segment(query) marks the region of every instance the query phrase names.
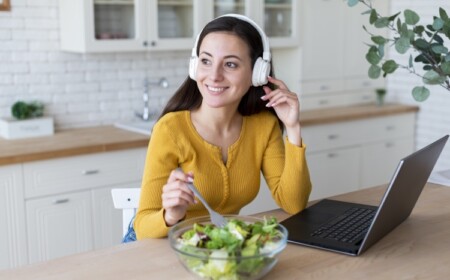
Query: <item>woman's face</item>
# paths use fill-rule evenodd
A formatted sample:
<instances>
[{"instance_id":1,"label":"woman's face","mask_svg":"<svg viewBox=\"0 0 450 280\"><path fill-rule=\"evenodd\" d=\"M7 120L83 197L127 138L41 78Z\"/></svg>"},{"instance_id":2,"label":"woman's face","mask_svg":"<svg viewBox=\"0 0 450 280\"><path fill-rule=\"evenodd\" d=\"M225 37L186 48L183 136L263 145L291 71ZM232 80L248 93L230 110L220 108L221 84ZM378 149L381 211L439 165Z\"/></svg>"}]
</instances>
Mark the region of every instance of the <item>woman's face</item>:
<instances>
[{"instance_id":1,"label":"woman's face","mask_svg":"<svg viewBox=\"0 0 450 280\"><path fill-rule=\"evenodd\" d=\"M249 48L246 43L237 36L231 33L221 32L212 32L205 36L201 44L199 52L199 59L196 79L198 87L202 95L204 104L214 108L226 107L231 106L236 109L241 99L246 93L252 84L252 68L251 59L249 53Z\"/></svg>"}]
</instances>

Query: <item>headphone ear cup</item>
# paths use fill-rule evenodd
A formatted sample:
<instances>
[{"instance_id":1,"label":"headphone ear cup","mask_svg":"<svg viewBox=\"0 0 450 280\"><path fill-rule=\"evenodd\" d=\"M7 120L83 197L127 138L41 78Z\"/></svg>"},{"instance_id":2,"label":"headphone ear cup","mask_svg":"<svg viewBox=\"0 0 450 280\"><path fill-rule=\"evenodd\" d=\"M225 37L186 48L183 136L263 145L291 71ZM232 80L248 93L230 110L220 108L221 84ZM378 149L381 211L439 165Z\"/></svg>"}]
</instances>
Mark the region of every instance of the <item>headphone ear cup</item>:
<instances>
[{"instance_id":1,"label":"headphone ear cup","mask_svg":"<svg viewBox=\"0 0 450 280\"><path fill-rule=\"evenodd\" d=\"M264 85L268 83L267 77L269 76L270 72L270 62L268 62L259 57L256 61L254 66L253 69L252 79L252 83L255 87Z\"/></svg>"},{"instance_id":2,"label":"headphone ear cup","mask_svg":"<svg viewBox=\"0 0 450 280\"><path fill-rule=\"evenodd\" d=\"M192 80L196 81L196 75L198 63L198 57L196 56L191 56L189 64L189 75Z\"/></svg>"}]
</instances>

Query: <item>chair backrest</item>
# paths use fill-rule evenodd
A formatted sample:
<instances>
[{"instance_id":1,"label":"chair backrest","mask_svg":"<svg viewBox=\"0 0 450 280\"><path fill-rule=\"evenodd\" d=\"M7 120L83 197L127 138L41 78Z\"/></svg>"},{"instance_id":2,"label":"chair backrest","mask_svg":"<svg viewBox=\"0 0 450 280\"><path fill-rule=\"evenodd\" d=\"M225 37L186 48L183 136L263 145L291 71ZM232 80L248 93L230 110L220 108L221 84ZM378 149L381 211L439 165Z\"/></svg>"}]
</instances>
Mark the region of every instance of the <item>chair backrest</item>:
<instances>
[{"instance_id":1,"label":"chair backrest","mask_svg":"<svg viewBox=\"0 0 450 280\"><path fill-rule=\"evenodd\" d=\"M127 233L129 224L131 220L134 216L138 207L140 194L140 188L116 188L111 190L114 206L117 209L122 209L123 236Z\"/></svg>"}]
</instances>

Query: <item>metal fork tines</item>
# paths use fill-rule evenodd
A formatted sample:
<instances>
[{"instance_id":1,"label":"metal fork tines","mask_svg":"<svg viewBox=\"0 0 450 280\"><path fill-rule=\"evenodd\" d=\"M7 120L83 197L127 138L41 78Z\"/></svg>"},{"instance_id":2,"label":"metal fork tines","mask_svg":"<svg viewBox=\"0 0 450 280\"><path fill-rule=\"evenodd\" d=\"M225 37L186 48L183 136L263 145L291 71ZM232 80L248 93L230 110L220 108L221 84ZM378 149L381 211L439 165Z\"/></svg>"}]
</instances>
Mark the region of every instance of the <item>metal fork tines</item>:
<instances>
[{"instance_id":1,"label":"metal fork tines","mask_svg":"<svg viewBox=\"0 0 450 280\"><path fill-rule=\"evenodd\" d=\"M212 209L197 189L192 183L189 183L188 186L190 190L194 192L195 196L199 197L198 198L204 205L207 209L210 215L212 223L216 226L219 227L223 227L225 226L227 222L225 218L220 214Z\"/></svg>"}]
</instances>

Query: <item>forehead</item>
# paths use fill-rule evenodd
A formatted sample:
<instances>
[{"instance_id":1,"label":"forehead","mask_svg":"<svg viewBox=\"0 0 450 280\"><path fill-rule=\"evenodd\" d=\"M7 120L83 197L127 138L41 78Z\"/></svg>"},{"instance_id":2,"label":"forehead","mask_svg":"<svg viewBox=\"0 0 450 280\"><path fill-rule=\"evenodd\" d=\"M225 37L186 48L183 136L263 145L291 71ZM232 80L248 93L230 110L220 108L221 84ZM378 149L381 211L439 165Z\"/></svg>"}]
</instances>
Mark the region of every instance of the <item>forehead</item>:
<instances>
[{"instance_id":1,"label":"forehead","mask_svg":"<svg viewBox=\"0 0 450 280\"><path fill-rule=\"evenodd\" d=\"M230 32L211 32L204 37L201 43L200 48L200 53L205 52L218 55L222 54L227 55L231 54L250 57L249 47L245 41L235 34Z\"/></svg>"}]
</instances>

